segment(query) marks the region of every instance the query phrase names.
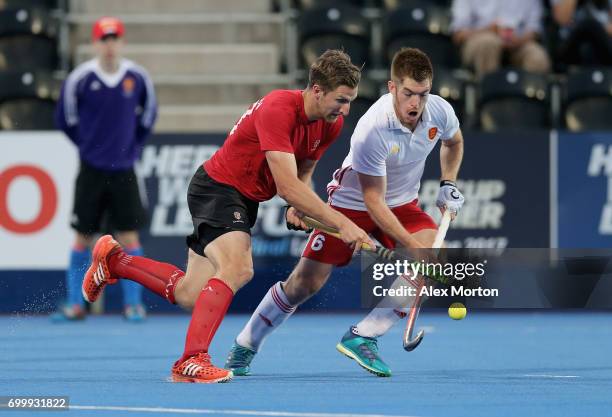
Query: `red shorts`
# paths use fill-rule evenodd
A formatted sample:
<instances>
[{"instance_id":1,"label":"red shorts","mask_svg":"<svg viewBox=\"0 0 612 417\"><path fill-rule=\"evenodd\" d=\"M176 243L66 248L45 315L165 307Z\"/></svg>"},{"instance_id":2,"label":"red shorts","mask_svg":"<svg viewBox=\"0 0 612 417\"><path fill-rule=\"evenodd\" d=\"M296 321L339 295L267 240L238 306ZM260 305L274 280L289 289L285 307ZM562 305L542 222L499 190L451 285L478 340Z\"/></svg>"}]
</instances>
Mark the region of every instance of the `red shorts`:
<instances>
[{"instance_id":1,"label":"red shorts","mask_svg":"<svg viewBox=\"0 0 612 417\"><path fill-rule=\"evenodd\" d=\"M341 240L337 238L319 230L314 230L310 237L301 256L320 262L340 266L348 264L352 258L353 250ZM437 226L433 219L418 206L418 199L411 202L391 209L400 222L408 232L413 233L426 229L436 230ZM394 239L382 232L370 217L367 211L355 210L331 206L336 210L342 213L350 219L358 226L378 240L385 247L391 249L397 247Z\"/></svg>"}]
</instances>

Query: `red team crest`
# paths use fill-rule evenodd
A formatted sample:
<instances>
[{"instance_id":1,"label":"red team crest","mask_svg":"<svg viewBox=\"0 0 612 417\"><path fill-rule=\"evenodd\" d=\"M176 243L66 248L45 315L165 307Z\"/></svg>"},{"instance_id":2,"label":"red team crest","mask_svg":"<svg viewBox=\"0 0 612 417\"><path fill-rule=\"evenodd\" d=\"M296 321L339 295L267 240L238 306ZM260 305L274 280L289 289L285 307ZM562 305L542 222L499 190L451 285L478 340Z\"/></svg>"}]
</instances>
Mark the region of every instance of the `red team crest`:
<instances>
[{"instance_id":1,"label":"red team crest","mask_svg":"<svg viewBox=\"0 0 612 417\"><path fill-rule=\"evenodd\" d=\"M429 140L433 140L435 137L438 131L437 127L431 127L428 132L428 136Z\"/></svg>"},{"instance_id":2,"label":"red team crest","mask_svg":"<svg viewBox=\"0 0 612 417\"><path fill-rule=\"evenodd\" d=\"M133 78L131 77L127 77L123 80L122 84L123 92L126 95L130 95L133 93L135 86L135 82Z\"/></svg>"}]
</instances>

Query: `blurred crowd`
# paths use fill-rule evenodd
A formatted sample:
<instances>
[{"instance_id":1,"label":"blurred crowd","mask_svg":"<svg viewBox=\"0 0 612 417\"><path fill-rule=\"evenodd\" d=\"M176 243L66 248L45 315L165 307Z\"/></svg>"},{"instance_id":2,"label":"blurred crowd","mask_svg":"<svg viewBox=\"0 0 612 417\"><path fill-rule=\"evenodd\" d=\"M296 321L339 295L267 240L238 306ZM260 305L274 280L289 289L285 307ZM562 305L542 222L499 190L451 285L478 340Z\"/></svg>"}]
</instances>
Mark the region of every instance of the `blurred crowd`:
<instances>
[{"instance_id":1,"label":"blurred crowd","mask_svg":"<svg viewBox=\"0 0 612 417\"><path fill-rule=\"evenodd\" d=\"M612 0L270 0L270 13L283 12L283 33L296 36L279 36L274 46L279 50L278 75L285 72L288 86L303 85L305 68L326 49L343 48L354 61L364 65L364 76L360 88L360 95L351 112L351 122L356 121L385 88L391 56L402 46L421 48L431 58L435 72L433 91L450 101L465 124L474 128L514 126L513 118L502 119L508 112L508 95L530 103L540 111L527 125L535 127L567 127L571 129L612 129L612 121L600 116L612 110ZM76 30L75 17L65 18L75 11L60 9L67 3L54 0L0 0L0 129L54 129L53 114L61 80L77 63L73 52L77 46L74 37L60 35L63 29ZM502 97L507 101L487 116L487 104ZM139 19L154 15L154 11L143 10ZM164 75L180 75L182 62L176 62L177 73ZM245 105L257 99L253 96Z\"/></svg>"},{"instance_id":2,"label":"blurred crowd","mask_svg":"<svg viewBox=\"0 0 612 417\"><path fill-rule=\"evenodd\" d=\"M478 77L496 70L501 66L508 64L532 72L546 73L551 71L562 72L572 65L597 66L608 66L612 64L612 0L551 0L543 2L530 0L485 0L453 0L451 10L452 20L451 29L454 42L460 47L461 61L463 65L474 70Z\"/></svg>"},{"instance_id":3,"label":"blurred crowd","mask_svg":"<svg viewBox=\"0 0 612 417\"><path fill-rule=\"evenodd\" d=\"M472 71L479 78L486 74L507 66L518 68L535 73L564 73L572 66L610 66L612 62L612 0L350 0L336 1L314 0L293 0L293 5L299 17L298 33L302 46L318 32L339 35L361 36L366 43L376 44L374 33L365 29L377 21L382 25L382 39L380 50L374 45L365 57L366 67L371 67L378 55L392 55L399 46L416 46L425 50L436 64L448 67L461 67ZM341 41L350 52L355 52L357 62L361 55L347 37ZM446 56L435 62L442 51ZM368 13L363 11L372 9L375 13ZM450 65L451 58L457 61Z\"/></svg>"},{"instance_id":4,"label":"blurred crowd","mask_svg":"<svg viewBox=\"0 0 612 417\"><path fill-rule=\"evenodd\" d=\"M566 127L572 130L610 130L612 125L605 116L612 108L612 0L347 0L334 2L319 0L293 0L297 13L297 24L301 64L306 64L323 49L341 46L347 50L355 62L365 62L365 78L384 89L390 57L403 46L415 47L427 52L434 66L433 92L443 97L452 104L465 126L492 131L504 129ZM362 82L359 101L366 99L365 108L378 96L370 93L366 82ZM361 113L358 102L353 113L356 119ZM521 125L516 123L520 114Z\"/></svg>"}]
</instances>

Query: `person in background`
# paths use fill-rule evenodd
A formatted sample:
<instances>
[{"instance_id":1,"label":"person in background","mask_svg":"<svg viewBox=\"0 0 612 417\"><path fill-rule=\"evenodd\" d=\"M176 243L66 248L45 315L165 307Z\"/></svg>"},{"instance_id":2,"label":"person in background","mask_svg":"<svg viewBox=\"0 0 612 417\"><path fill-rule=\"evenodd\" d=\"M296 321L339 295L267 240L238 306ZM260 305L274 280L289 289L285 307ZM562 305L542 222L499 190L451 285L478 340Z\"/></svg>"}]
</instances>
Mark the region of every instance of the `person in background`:
<instances>
[{"instance_id":1,"label":"person in background","mask_svg":"<svg viewBox=\"0 0 612 417\"><path fill-rule=\"evenodd\" d=\"M54 316L53 320L76 320L85 318L84 301L81 292L81 283L87 266L91 261L91 248L95 234L100 232L103 224L107 221L128 254L141 256L143 252L137 231L147 223L147 217L134 169L135 162L140 156L143 146L153 127L157 113L156 99L152 81L146 70L133 62L122 57L123 38L125 30L122 21L114 17L102 17L93 24L92 39L96 57L77 66L69 75L63 85L55 116L56 124L78 148L80 159L80 168L76 182L71 226L77 231L66 276L67 295L66 302ZM124 314L128 320L139 321L145 318L146 311L142 301L142 286L131 281L123 280Z\"/></svg>"},{"instance_id":2,"label":"person in background","mask_svg":"<svg viewBox=\"0 0 612 417\"><path fill-rule=\"evenodd\" d=\"M566 64L573 65L590 65L594 66L601 65L608 66L612 65L612 0L551 0L553 18L560 27L559 32L560 45L559 50L560 59Z\"/></svg>"},{"instance_id":3,"label":"person in background","mask_svg":"<svg viewBox=\"0 0 612 417\"><path fill-rule=\"evenodd\" d=\"M485 1L471 0L454 0L452 4L452 18L451 29L453 33L453 41L461 47L461 57L463 65L473 68L478 78L499 68L503 61L505 54L511 65L530 72L545 73L551 69L551 63L547 51L537 41L541 33L542 6L539 1L527 0L489 0Z\"/></svg>"}]
</instances>

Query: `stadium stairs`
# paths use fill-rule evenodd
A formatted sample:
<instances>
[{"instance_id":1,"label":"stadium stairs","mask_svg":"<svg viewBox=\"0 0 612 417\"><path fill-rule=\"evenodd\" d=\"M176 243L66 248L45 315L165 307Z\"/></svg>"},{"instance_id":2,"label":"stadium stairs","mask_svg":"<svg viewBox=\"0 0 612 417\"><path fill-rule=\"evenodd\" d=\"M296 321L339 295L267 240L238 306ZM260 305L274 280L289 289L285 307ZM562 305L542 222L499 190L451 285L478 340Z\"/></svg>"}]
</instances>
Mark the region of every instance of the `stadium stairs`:
<instances>
[{"instance_id":1,"label":"stadium stairs","mask_svg":"<svg viewBox=\"0 0 612 417\"><path fill-rule=\"evenodd\" d=\"M159 117L156 127L156 132L227 132L249 105L272 89L289 87L292 83L290 78L280 72L283 52L285 15L272 12L271 0L175 0L171 2L160 0L107 0L103 2L96 0L71 0L69 17L73 60L76 65L90 58L93 52L90 41L91 24L101 15L115 15L122 18L126 26L126 43L124 55L145 67L153 77L159 102Z\"/></svg>"}]
</instances>

